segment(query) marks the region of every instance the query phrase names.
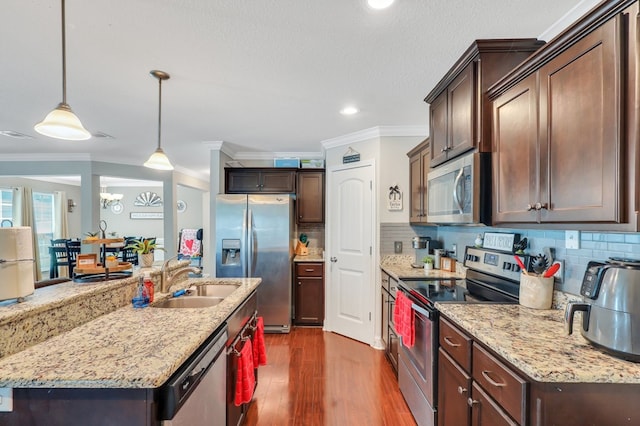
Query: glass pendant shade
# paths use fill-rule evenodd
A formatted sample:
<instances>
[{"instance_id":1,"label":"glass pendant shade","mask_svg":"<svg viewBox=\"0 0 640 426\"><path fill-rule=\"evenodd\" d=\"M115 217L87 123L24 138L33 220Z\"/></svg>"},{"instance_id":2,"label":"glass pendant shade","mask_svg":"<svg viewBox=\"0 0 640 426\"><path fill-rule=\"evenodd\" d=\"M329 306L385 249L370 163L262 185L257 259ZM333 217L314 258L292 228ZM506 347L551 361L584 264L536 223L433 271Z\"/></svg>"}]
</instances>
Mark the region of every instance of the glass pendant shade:
<instances>
[{"instance_id":1,"label":"glass pendant shade","mask_svg":"<svg viewBox=\"0 0 640 426\"><path fill-rule=\"evenodd\" d=\"M34 126L34 129L40 134L54 138L68 140L86 140L91 138L91 133L85 129L79 119L67 104L61 103L45 117L44 120Z\"/></svg>"},{"instance_id":2,"label":"glass pendant shade","mask_svg":"<svg viewBox=\"0 0 640 426\"><path fill-rule=\"evenodd\" d=\"M155 151L144 164L145 167L151 168L159 170L173 170L173 167L168 158L159 146Z\"/></svg>"}]
</instances>

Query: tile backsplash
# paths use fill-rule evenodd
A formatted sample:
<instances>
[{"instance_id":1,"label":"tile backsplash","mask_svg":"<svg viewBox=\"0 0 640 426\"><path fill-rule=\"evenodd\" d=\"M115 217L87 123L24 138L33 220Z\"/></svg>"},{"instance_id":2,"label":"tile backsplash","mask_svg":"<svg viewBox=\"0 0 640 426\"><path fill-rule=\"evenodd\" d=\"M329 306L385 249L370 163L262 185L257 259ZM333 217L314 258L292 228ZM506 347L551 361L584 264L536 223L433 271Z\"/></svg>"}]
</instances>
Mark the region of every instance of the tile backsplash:
<instances>
[{"instance_id":1,"label":"tile backsplash","mask_svg":"<svg viewBox=\"0 0 640 426\"><path fill-rule=\"evenodd\" d=\"M526 253L535 254L541 252L544 247L551 247L555 249L555 258L564 261L564 281L555 287L559 290L578 295L583 276L588 262L592 260L604 261L611 257L618 257L640 259L640 233L613 233L580 231L579 249L565 249L565 230L530 230L481 227L446 226L432 227L411 226L407 224L397 224L383 223L380 230L381 242L381 254L392 254L394 239L403 241L403 253L412 253L411 238L416 235L425 236L430 236L442 242L445 249L451 250L453 244L457 245L457 258L462 262L465 246L473 245L477 235L489 232L518 233L523 238L527 238L530 245Z\"/></svg>"}]
</instances>

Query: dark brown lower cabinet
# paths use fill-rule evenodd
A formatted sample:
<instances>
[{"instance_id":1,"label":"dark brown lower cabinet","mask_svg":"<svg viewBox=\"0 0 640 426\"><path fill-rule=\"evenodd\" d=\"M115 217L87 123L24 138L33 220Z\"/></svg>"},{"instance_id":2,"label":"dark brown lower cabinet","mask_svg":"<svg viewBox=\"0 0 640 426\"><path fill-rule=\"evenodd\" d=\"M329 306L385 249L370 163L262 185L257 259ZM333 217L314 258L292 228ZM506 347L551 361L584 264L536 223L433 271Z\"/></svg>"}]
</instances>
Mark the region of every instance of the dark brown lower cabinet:
<instances>
[{"instance_id":1,"label":"dark brown lower cabinet","mask_svg":"<svg viewBox=\"0 0 640 426\"><path fill-rule=\"evenodd\" d=\"M438 396L438 425L468 425L470 418L470 409L468 405L468 398L470 394L471 382L471 377L461 368L455 362L442 348L439 349Z\"/></svg>"},{"instance_id":2,"label":"dark brown lower cabinet","mask_svg":"<svg viewBox=\"0 0 640 426\"><path fill-rule=\"evenodd\" d=\"M324 264L319 262L296 262L294 270L294 295L295 299L294 322L295 325L323 325L324 319Z\"/></svg>"},{"instance_id":3,"label":"dark brown lower cabinet","mask_svg":"<svg viewBox=\"0 0 640 426\"><path fill-rule=\"evenodd\" d=\"M473 382L471 396L469 403L472 407L471 412L472 426L517 426L518 424L510 418L492 398L484 392L480 386L475 382ZM464 423L457 423L461 425Z\"/></svg>"}]
</instances>

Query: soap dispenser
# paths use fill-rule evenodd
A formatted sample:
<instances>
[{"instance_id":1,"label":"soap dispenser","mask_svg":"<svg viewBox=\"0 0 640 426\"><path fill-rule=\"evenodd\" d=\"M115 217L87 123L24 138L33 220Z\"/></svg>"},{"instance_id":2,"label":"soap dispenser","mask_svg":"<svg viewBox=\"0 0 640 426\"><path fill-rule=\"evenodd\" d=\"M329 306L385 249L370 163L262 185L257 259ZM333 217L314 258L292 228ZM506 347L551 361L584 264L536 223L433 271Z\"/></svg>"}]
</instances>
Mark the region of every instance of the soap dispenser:
<instances>
[{"instance_id":1,"label":"soap dispenser","mask_svg":"<svg viewBox=\"0 0 640 426\"><path fill-rule=\"evenodd\" d=\"M138 286L135 294L132 300L133 308L143 308L149 305L149 295L147 289L144 284L144 278L140 275Z\"/></svg>"}]
</instances>

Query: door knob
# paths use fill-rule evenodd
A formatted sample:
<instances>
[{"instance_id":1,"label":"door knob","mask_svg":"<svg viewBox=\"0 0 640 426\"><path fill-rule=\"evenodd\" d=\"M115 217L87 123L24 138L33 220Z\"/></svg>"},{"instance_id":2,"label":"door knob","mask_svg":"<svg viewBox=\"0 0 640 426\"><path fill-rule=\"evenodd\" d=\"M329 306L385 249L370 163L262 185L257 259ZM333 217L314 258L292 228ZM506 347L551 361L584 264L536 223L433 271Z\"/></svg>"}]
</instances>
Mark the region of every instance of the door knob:
<instances>
[{"instance_id":1,"label":"door knob","mask_svg":"<svg viewBox=\"0 0 640 426\"><path fill-rule=\"evenodd\" d=\"M331 256L330 261L333 263L337 262L337 258L336 257L332 257Z\"/></svg>"}]
</instances>

